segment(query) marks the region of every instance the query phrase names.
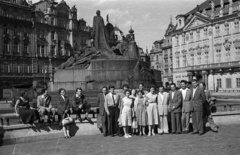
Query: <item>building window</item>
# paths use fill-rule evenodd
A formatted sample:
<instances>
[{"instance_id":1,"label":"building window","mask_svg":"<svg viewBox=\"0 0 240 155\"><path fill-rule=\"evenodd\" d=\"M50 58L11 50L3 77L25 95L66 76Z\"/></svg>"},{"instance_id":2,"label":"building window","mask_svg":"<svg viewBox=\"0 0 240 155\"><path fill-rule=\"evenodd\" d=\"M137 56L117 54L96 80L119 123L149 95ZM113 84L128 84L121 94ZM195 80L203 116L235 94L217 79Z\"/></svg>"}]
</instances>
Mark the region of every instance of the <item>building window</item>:
<instances>
[{"instance_id":1,"label":"building window","mask_svg":"<svg viewBox=\"0 0 240 155\"><path fill-rule=\"evenodd\" d=\"M218 88L222 88L222 80L221 79L217 79L217 84Z\"/></svg>"},{"instance_id":2,"label":"building window","mask_svg":"<svg viewBox=\"0 0 240 155\"><path fill-rule=\"evenodd\" d=\"M24 53L28 53L28 46L26 45L24 45L23 50Z\"/></svg>"},{"instance_id":3,"label":"building window","mask_svg":"<svg viewBox=\"0 0 240 155\"><path fill-rule=\"evenodd\" d=\"M185 44L186 43L185 36L186 35L182 34L182 44Z\"/></svg>"},{"instance_id":4,"label":"building window","mask_svg":"<svg viewBox=\"0 0 240 155\"><path fill-rule=\"evenodd\" d=\"M193 32L190 32L190 42L193 42Z\"/></svg>"},{"instance_id":5,"label":"building window","mask_svg":"<svg viewBox=\"0 0 240 155\"><path fill-rule=\"evenodd\" d=\"M207 39L208 32L207 34L208 30L206 27L204 30L204 39Z\"/></svg>"},{"instance_id":6,"label":"building window","mask_svg":"<svg viewBox=\"0 0 240 155\"><path fill-rule=\"evenodd\" d=\"M226 88L232 88L232 85L231 78L227 78L226 81Z\"/></svg>"},{"instance_id":7,"label":"building window","mask_svg":"<svg viewBox=\"0 0 240 155\"><path fill-rule=\"evenodd\" d=\"M41 55L44 57L46 57L45 53L44 46L41 46Z\"/></svg>"},{"instance_id":8,"label":"building window","mask_svg":"<svg viewBox=\"0 0 240 155\"><path fill-rule=\"evenodd\" d=\"M8 42L4 42L4 51L10 52L9 51L9 43Z\"/></svg>"},{"instance_id":9,"label":"building window","mask_svg":"<svg viewBox=\"0 0 240 155\"><path fill-rule=\"evenodd\" d=\"M41 55L40 50L40 46L38 44L37 49L37 55L40 56Z\"/></svg>"},{"instance_id":10,"label":"building window","mask_svg":"<svg viewBox=\"0 0 240 155\"><path fill-rule=\"evenodd\" d=\"M51 25L54 25L54 18L51 18Z\"/></svg>"},{"instance_id":11,"label":"building window","mask_svg":"<svg viewBox=\"0 0 240 155\"><path fill-rule=\"evenodd\" d=\"M229 35L229 23L226 23L225 26L225 34L228 35Z\"/></svg>"},{"instance_id":12,"label":"building window","mask_svg":"<svg viewBox=\"0 0 240 155\"><path fill-rule=\"evenodd\" d=\"M239 31L239 21L237 19L234 23L234 27L235 33L238 33Z\"/></svg>"},{"instance_id":13,"label":"building window","mask_svg":"<svg viewBox=\"0 0 240 155\"><path fill-rule=\"evenodd\" d=\"M189 34L186 34L186 41L189 41Z\"/></svg>"},{"instance_id":14,"label":"building window","mask_svg":"<svg viewBox=\"0 0 240 155\"><path fill-rule=\"evenodd\" d=\"M186 63L187 65L186 60L186 55L184 55L183 58L183 67L186 67Z\"/></svg>"},{"instance_id":15,"label":"building window","mask_svg":"<svg viewBox=\"0 0 240 155\"><path fill-rule=\"evenodd\" d=\"M3 29L5 35L6 33L7 35L8 31L7 24L4 24L4 29L3 27L4 31Z\"/></svg>"},{"instance_id":16,"label":"building window","mask_svg":"<svg viewBox=\"0 0 240 155\"><path fill-rule=\"evenodd\" d=\"M55 50L55 46L53 44L51 47L51 55L55 55L56 56Z\"/></svg>"},{"instance_id":17,"label":"building window","mask_svg":"<svg viewBox=\"0 0 240 155\"><path fill-rule=\"evenodd\" d=\"M219 25L216 25L215 27L216 37L220 36L220 30Z\"/></svg>"},{"instance_id":18,"label":"building window","mask_svg":"<svg viewBox=\"0 0 240 155\"><path fill-rule=\"evenodd\" d=\"M18 53L19 51L19 47L18 43L14 42L14 52Z\"/></svg>"},{"instance_id":19,"label":"building window","mask_svg":"<svg viewBox=\"0 0 240 155\"><path fill-rule=\"evenodd\" d=\"M200 30L197 30L197 41L201 40L200 39Z\"/></svg>"},{"instance_id":20,"label":"building window","mask_svg":"<svg viewBox=\"0 0 240 155\"><path fill-rule=\"evenodd\" d=\"M240 88L240 78L236 78L236 82L237 88Z\"/></svg>"},{"instance_id":21,"label":"building window","mask_svg":"<svg viewBox=\"0 0 240 155\"><path fill-rule=\"evenodd\" d=\"M156 57L156 61L159 61L159 58L157 54Z\"/></svg>"},{"instance_id":22,"label":"building window","mask_svg":"<svg viewBox=\"0 0 240 155\"><path fill-rule=\"evenodd\" d=\"M54 30L52 33L51 31L51 40L54 40L56 38L54 37L55 33Z\"/></svg>"},{"instance_id":23,"label":"building window","mask_svg":"<svg viewBox=\"0 0 240 155\"><path fill-rule=\"evenodd\" d=\"M179 46L179 37L176 37L176 45Z\"/></svg>"}]
</instances>

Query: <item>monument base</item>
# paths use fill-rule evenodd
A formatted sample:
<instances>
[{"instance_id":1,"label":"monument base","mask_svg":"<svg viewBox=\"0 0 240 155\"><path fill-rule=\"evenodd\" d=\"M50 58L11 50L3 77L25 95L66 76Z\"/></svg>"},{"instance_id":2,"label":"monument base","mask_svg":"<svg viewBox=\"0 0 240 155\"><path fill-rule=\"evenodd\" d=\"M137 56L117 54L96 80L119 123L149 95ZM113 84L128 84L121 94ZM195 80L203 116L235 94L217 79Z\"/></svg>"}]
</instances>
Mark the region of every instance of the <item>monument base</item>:
<instances>
[{"instance_id":1,"label":"monument base","mask_svg":"<svg viewBox=\"0 0 240 155\"><path fill-rule=\"evenodd\" d=\"M146 87L153 85L160 84L161 78L161 71L156 71L150 70L150 64L142 61L130 59L131 60L122 59L124 60L102 60L96 59L98 60L92 60L91 63L87 69L73 68L66 69L62 70L57 70L54 75L54 83L53 87L54 91L58 90L60 88L64 88L67 90L74 90L79 87L83 89L95 89L100 90L104 86L114 85L117 88L122 88L122 84L128 84L132 88L138 88L138 83L144 83Z\"/></svg>"}]
</instances>

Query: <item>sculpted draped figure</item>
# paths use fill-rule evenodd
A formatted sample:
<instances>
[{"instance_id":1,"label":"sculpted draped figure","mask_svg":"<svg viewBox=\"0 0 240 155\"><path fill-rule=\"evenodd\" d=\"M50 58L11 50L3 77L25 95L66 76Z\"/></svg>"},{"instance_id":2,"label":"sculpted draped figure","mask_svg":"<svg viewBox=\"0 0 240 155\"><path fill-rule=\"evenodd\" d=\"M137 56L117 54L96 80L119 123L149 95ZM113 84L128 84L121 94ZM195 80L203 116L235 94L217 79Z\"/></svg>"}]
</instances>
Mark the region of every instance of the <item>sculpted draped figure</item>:
<instances>
[{"instance_id":1,"label":"sculpted draped figure","mask_svg":"<svg viewBox=\"0 0 240 155\"><path fill-rule=\"evenodd\" d=\"M98 16L94 16L93 21L93 34L94 42L94 46L97 50L102 49L104 49L110 52L111 50L108 44L107 44L105 32L105 28L104 21L100 14L100 12L98 9L96 13L97 15Z\"/></svg>"}]
</instances>

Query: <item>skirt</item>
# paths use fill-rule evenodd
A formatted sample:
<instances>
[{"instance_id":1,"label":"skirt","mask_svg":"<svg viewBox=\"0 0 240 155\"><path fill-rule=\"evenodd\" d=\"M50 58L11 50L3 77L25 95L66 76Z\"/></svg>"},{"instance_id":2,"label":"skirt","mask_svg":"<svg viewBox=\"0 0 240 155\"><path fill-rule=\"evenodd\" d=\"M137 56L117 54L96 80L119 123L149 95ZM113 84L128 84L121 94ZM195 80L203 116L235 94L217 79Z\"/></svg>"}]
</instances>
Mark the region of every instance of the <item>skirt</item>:
<instances>
[{"instance_id":1,"label":"skirt","mask_svg":"<svg viewBox=\"0 0 240 155\"><path fill-rule=\"evenodd\" d=\"M34 123L34 121L38 120L39 117L38 112L37 110L33 110L25 108L19 108L19 114L21 119L24 124L30 124Z\"/></svg>"},{"instance_id":2,"label":"skirt","mask_svg":"<svg viewBox=\"0 0 240 155\"><path fill-rule=\"evenodd\" d=\"M146 119L147 116L146 115L146 111L144 107L142 106L138 106L136 110L136 115L137 125L142 126L146 126L147 123L146 122L147 117Z\"/></svg>"},{"instance_id":3,"label":"skirt","mask_svg":"<svg viewBox=\"0 0 240 155\"><path fill-rule=\"evenodd\" d=\"M129 107L124 107L122 110L121 119L122 123L121 121L122 126L131 126L132 125L131 108Z\"/></svg>"}]
</instances>

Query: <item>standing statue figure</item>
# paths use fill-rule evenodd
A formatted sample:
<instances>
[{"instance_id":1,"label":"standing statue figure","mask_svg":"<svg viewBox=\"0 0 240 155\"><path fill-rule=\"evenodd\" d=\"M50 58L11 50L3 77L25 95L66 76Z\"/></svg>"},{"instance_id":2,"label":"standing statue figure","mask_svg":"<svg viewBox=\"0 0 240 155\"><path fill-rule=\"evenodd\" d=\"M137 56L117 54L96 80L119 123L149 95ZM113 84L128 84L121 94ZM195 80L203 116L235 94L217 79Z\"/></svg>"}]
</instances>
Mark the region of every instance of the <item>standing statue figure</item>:
<instances>
[{"instance_id":1,"label":"standing statue figure","mask_svg":"<svg viewBox=\"0 0 240 155\"><path fill-rule=\"evenodd\" d=\"M105 28L104 21L100 14L100 12L98 9L96 13L97 15L98 16L94 16L93 23L93 32L94 46L96 49L97 50L101 49L110 52L111 50L108 44L107 44L105 32Z\"/></svg>"}]
</instances>

